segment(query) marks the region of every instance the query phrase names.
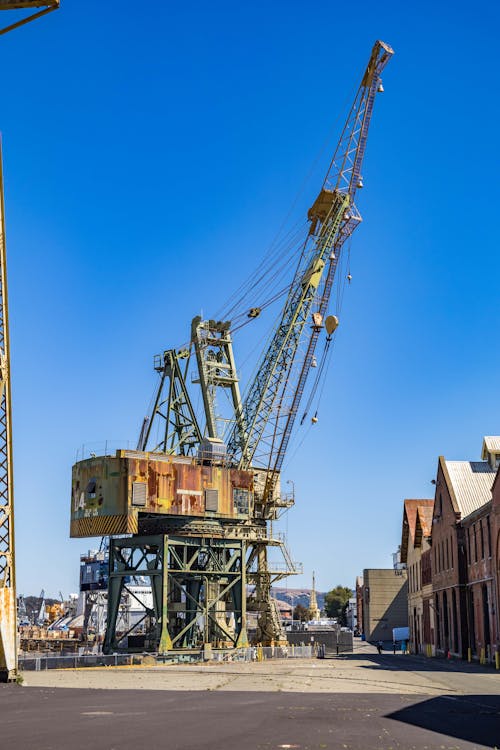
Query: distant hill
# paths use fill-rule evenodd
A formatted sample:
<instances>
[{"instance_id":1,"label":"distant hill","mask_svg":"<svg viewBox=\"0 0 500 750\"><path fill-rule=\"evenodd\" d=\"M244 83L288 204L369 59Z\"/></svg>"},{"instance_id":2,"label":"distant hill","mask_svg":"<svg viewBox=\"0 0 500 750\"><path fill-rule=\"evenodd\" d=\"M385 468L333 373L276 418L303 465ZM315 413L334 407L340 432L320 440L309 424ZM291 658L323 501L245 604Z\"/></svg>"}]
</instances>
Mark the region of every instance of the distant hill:
<instances>
[{"instance_id":1,"label":"distant hill","mask_svg":"<svg viewBox=\"0 0 500 750\"><path fill-rule=\"evenodd\" d=\"M271 595L277 599L293 606L294 608L298 603L305 607L309 607L311 589L304 588L302 589L297 589L273 587L271 593ZM326 592L321 592L317 591L316 596L319 609L323 609Z\"/></svg>"}]
</instances>

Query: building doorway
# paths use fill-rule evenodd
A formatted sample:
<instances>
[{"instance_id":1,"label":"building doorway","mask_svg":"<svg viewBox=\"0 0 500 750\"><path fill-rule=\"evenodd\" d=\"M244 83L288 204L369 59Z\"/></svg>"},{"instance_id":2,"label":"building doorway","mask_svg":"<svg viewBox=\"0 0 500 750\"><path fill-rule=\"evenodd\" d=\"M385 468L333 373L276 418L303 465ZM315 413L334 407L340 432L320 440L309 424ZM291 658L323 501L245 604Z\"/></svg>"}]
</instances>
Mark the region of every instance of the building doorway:
<instances>
[{"instance_id":1,"label":"building doorway","mask_svg":"<svg viewBox=\"0 0 500 750\"><path fill-rule=\"evenodd\" d=\"M454 653L458 653L459 648L458 641L458 614L456 594L455 589L452 589L452 604L453 626L453 644L452 648Z\"/></svg>"},{"instance_id":2,"label":"building doorway","mask_svg":"<svg viewBox=\"0 0 500 750\"><path fill-rule=\"evenodd\" d=\"M441 623L439 603L439 596L440 595L436 594L435 601L436 626L435 632L436 634L436 649L441 649Z\"/></svg>"},{"instance_id":3,"label":"building doorway","mask_svg":"<svg viewBox=\"0 0 500 750\"><path fill-rule=\"evenodd\" d=\"M468 615L469 627L469 645L472 653L476 653L475 621L474 598L472 589L469 589L468 594L468 609L469 617Z\"/></svg>"},{"instance_id":4,"label":"building doorway","mask_svg":"<svg viewBox=\"0 0 500 750\"><path fill-rule=\"evenodd\" d=\"M449 638L449 617L448 600L447 593L445 590L443 593L443 646L446 654L448 652L450 647Z\"/></svg>"},{"instance_id":5,"label":"building doorway","mask_svg":"<svg viewBox=\"0 0 500 750\"><path fill-rule=\"evenodd\" d=\"M482 599L483 621L483 630L484 644L485 650L490 646L491 640L489 614L488 591L486 584L483 584L482 589Z\"/></svg>"}]
</instances>

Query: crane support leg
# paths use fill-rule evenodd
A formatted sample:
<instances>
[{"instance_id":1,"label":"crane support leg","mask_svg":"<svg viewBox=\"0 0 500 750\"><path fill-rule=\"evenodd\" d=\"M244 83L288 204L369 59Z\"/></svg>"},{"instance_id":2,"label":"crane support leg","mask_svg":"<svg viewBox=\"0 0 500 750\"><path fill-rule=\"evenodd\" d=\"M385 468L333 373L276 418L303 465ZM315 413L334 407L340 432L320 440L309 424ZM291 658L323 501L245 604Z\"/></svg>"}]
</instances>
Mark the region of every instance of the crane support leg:
<instances>
[{"instance_id":1,"label":"crane support leg","mask_svg":"<svg viewBox=\"0 0 500 750\"><path fill-rule=\"evenodd\" d=\"M16 676L16 664L17 660L15 632L16 634L16 607L15 596L13 588L2 586L0 589L0 682L4 682L14 680Z\"/></svg>"},{"instance_id":2,"label":"crane support leg","mask_svg":"<svg viewBox=\"0 0 500 750\"><path fill-rule=\"evenodd\" d=\"M7 287L6 261L5 224L2 160L0 147L0 681L14 680L17 674L16 613L13 493L12 468L11 405Z\"/></svg>"},{"instance_id":3,"label":"crane support leg","mask_svg":"<svg viewBox=\"0 0 500 750\"><path fill-rule=\"evenodd\" d=\"M259 612L258 621L258 626L255 638L256 642L265 646L274 645L286 644L286 639L281 622L281 618L274 601L271 596L272 577L269 571L267 556L267 544L257 544L256 549L257 569L255 595L256 605Z\"/></svg>"}]
</instances>

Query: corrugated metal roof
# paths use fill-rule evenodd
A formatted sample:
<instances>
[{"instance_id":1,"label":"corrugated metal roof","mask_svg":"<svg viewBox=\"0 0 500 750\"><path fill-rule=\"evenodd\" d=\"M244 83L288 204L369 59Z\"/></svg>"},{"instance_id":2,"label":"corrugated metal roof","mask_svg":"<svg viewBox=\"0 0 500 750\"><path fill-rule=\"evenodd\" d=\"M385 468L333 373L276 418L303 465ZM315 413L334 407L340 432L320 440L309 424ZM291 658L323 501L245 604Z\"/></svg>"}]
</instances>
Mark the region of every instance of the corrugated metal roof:
<instances>
[{"instance_id":1,"label":"corrugated metal roof","mask_svg":"<svg viewBox=\"0 0 500 750\"><path fill-rule=\"evenodd\" d=\"M487 453L500 453L500 436L485 436L483 439L483 443L482 458L485 459L487 458Z\"/></svg>"},{"instance_id":2,"label":"corrugated metal roof","mask_svg":"<svg viewBox=\"0 0 500 750\"><path fill-rule=\"evenodd\" d=\"M487 462L451 461L445 461L452 486L462 518L477 510L492 498L492 486L496 473Z\"/></svg>"}]
</instances>

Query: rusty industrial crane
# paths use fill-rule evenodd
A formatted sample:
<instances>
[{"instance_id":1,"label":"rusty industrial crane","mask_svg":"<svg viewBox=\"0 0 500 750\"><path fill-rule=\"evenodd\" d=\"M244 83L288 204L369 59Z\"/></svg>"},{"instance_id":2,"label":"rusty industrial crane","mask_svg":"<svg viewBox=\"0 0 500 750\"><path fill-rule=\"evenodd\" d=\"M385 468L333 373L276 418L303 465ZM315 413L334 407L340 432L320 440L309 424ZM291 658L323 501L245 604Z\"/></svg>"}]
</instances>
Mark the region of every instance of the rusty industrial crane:
<instances>
[{"instance_id":1,"label":"rusty industrial crane","mask_svg":"<svg viewBox=\"0 0 500 750\"><path fill-rule=\"evenodd\" d=\"M362 184L362 166L375 98L382 89L381 73L394 52L388 44L376 42L319 194L308 212L308 231L292 253L295 271L284 289L237 311L233 303L230 315L208 320L194 318L188 345L166 351L154 361L160 378L151 413L144 419L136 451L118 451L115 456L92 457L77 463L73 469L71 536L132 534L131 538L111 538L106 651L147 649L164 652L174 648L191 648L206 644L213 646L237 646L247 643L247 583L254 587L250 605L259 613L255 640L262 643L278 642L282 637L280 622L269 593L272 583L299 570L270 524L295 500L281 491L280 473L308 377L316 362L315 351L319 336L326 329L326 350L338 321L326 314L344 243L362 220L354 200ZM245 324L251 324L267 306L283 297L283 306L253 376L242 396L233 349L233 335ZM138 576L149 578L153 592L153 607L146 609L141 631L117 632L116 621L120 599L129 581ZM275 546L283 550L284 565L274 568L268 559L268 548ZM192 383L198 384L204 407L200 418L190 394ZM229 414L223 417L219 405L223 392L228 398ZM259 293L258 278L251 283L254 299ZM269 291L268 280L261 287Z\"/></svg>"}]
</instances>

